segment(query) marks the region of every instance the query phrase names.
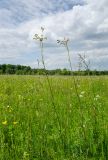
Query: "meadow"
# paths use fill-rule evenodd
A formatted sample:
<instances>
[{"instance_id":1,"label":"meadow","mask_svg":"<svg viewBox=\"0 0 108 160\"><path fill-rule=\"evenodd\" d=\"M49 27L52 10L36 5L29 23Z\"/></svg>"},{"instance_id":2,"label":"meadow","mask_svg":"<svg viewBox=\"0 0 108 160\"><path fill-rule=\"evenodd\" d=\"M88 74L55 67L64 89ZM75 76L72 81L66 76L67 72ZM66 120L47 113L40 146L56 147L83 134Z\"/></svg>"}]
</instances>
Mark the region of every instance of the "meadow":
<instances>
[{"instance_id":1,"label":"meadow","mask_svg":"<svg viewBox=\"0 0 108 160\"><path fill-rule=\"evenodd\" d=\"M108 76L82 76L84 77L78 76L75 77L76 87L72 76L50 76L48 80L46 76L18 76L2 75L0 78L0 160L107 160L108 158Z\"/></svg>"}]
</instances>

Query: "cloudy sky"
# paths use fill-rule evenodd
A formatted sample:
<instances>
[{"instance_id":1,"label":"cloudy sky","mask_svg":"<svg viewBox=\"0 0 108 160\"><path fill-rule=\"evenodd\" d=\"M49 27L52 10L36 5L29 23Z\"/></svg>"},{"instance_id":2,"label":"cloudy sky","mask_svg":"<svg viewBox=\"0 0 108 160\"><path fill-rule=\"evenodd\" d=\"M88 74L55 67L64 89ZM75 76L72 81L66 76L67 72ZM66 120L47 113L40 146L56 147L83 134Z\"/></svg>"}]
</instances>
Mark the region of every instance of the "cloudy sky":
<instances>
[{"instance_id":1,"label":"cloudy sky","mask_svg":"<svg viewBox=\"0 0 108 160\"><path fill-rule=\"evenodd\" d=\"M33 35L36 33L40 33L40 28L42 25L45 29L45 36L47 36L47 39L44 43L44 57L47 69L60 68L68 68L67 54L65 49L63 46L59 46L56 42L57 39L62 39L63 37L67 37L70 39L69 44L70 51L73 68L77 70L79 58L78 59L78 54L86 55L86 60L90 62L90 67L93 69L98 69L102 70L104 69L108 69L108 0L47 0L0 0L0 64L6 63L11 64L16 64L29 65L32 67L38 67L37 59L41 62L40 50L39 47L39 43L33 40ZM40 62L40 68L41 64Z\"/></svg>"}]
</instances>

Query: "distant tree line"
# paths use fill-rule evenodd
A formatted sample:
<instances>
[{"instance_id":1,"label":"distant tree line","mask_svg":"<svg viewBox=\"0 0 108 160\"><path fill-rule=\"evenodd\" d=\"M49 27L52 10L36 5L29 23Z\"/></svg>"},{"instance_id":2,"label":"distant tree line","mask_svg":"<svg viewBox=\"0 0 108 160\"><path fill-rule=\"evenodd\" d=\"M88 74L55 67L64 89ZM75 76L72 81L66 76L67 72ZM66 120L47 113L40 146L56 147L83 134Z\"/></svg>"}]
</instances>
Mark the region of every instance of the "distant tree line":
<instances>
[{"instance_id":1,"label":"distant tree line","mask_svg":"<svg viewBox=\"0 0 108 160\"><path fill-rule=\"evenodd\" d=\"M4 74L6 75L7 74L25 75L45 75L47 73L49 75L73 75L71 74L75 75L79 75L83 76L88 75L108 75L108 71L105 70L105 71L89 70L84 70L74 71L71 73L72 72L68 70L64 68L65 69L56 69L50 70L38 69L34 69L29 66L18 65L6 64L1 64L0 67L0 73L1 75Z\"/></svg>"}]
</instances>

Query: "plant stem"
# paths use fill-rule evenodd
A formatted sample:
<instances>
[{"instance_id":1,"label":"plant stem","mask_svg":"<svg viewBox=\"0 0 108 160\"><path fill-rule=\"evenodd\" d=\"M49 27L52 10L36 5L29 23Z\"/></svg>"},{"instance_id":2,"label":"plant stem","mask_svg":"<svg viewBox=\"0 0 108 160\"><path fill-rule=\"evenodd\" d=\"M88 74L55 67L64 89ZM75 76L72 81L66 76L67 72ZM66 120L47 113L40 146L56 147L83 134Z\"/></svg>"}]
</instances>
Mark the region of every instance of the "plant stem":
<instances>
[{"instance_id":1,"label":"plant stem","mask_svg":"<svg viewBox=\"0 0 108 160\"><path fill-rule=\"evenodd\" d=\"M83 130L84 138L87 137L85 135L85 131L83 125L83 120L84 122L83 115L83 114L81 102L78 91L77 83L74 76L73 72L72 65L71 61L69 48L67 42L65 45L68 55L68 57L69 65L71 70L71 74L73 78L75 90L79 104L80 113L82 121L81 122L81 126Z\"/></svg>"},{"instance_id":2,"label":"plant stem","mask_svg":"<svg viewBox=\"0 0 108 160\"><path fill-rule=\"evenodd\" d=\"M58 122L60 135L61 135L61 125L60 121L59 116L56 109L56 105L54 101L54 99L53 90L50 82L49 77L46 71L46 68L44 60L43 50L44 46L43 45L43 41L40 41L41 53L42 62L45 72L46 77L48 84L50 92L52 105L53 105L53 108L55 112L57 119Z\"/></svg>"}]
</instances>

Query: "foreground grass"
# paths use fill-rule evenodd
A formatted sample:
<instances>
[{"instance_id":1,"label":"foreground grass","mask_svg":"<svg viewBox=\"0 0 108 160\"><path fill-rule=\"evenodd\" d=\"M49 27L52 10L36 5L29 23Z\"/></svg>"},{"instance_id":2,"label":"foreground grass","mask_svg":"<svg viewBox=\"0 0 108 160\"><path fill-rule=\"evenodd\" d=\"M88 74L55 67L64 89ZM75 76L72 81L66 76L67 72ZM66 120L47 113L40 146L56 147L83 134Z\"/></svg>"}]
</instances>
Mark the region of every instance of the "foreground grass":
<instances>
[{"instance_id":1,"label":"foreground grass","mask_svg":"<svg viewBox=\"0 0 108 160\"><path fill-rule=\"evenodd\" d=\"M75 77L77 82L78 92L80 98L81 104L79 104L77 96L75 90L72 77L50 77L50 81L52 88L54 97L55 109L52 106L51 96L47 82L46 77L20 76L1 76L0 79L0 160L87 160L108 160L108 98L107 100L108 93L108 77ZM57 114L54 112L56 108ZM58 115L59 119L59 124L57 116Z\"/></svg>"}]
</instances>

